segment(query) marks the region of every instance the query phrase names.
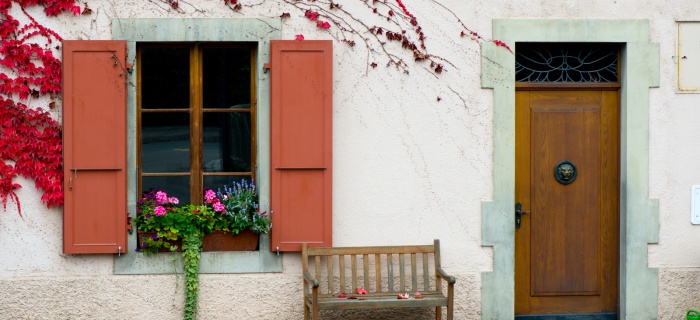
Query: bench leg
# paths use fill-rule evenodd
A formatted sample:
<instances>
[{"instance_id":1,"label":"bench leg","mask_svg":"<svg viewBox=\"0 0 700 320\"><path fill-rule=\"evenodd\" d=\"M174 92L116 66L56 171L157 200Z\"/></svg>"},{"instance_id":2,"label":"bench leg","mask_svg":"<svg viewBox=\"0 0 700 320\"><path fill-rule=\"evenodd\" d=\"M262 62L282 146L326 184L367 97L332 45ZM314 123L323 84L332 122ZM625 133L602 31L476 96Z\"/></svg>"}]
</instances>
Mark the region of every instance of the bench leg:
<instances>
[{"instance_id":1,"label":"bench leg","mask_svg":"<svg viewBox=\"0 0 700 320\"><path fill-rule=\"evenodd\" d=\"M318 305L313 305L312 308L313 318L311 319L315 320L318 320L319 318L319 310Z\"/></svg>"},{"instance_id":2,"label":"bench leg","mask_svg":"<svg viewBox=\"0 0 700 320\"><path fill-rule=\"evenodd\" d=\"M437 320L441 320L442 318L442 307L439 306L435 308L436 315L435 318Z\"/></svg>"},{"instance_id":3,"label":"bench leg","mask_svg":"<svg viewBox=\"0 0 700 320\"><path fill-rule=\"evenodd\" d=\"M310 320L310 314L308 304L307 306L306 301L304 301L303 308L304 306L304 320ZM307 299L303 299L305 300L306 300Z\"/></svg>"}]
</instances>

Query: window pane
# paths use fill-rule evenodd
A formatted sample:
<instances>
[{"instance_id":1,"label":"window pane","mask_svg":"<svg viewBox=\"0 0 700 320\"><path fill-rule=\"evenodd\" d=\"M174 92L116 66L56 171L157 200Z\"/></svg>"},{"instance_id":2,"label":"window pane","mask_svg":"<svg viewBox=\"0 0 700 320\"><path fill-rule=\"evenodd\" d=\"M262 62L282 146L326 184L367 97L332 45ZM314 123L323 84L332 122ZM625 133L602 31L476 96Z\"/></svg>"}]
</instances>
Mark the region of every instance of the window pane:
<instances>
[{"instance_id":1,"label":"window pane","mask_svg":"<svg viewBox=\"0 0 700 320\"><path fill-rule=\"evenodd\" d=\"M190 104L190 81L189 48L155 48L143 47L141 50L141 84L142 94L141 109L188 109Z\"/></svg>"},{"instance_id":2,"label":"window pane","mask_svg":"<svg viewBox=\"0 0 700 320\"><path fill-rule=\"evenodd\" d=\"M189 186L190 176L168 176L166 177L142 177L142 192L145 192L161 190L167 193L171 197L178 197L180 204L190 203L190 184Z\"/></svg>"},{"instance_id":3,"label":"window pane","mask_svg":"<svg viewBox=\"0 0 700 320\"><path fill-rule=\"evenodd\" d=\"M619 45L615 44L585 43L536 43L518 42L516 46L516 55L515 59L516 69L516 81L525 82L618 82L618 55Z\"/></svg>"},{"instance_id":4,"label":"window pane","mask_svg":"<svg viewBox=\"0 0 700 320\"><path fill-rule=\"evenodd\" d=\"M230 112L226 113L218 112L211 112L209 113L204 113L203 142L203 168L205 172L251 172L251 122L250 113L244 112Z\"/></svg>"},{"instance_id":5,"label":"window pane","mask_svg":"<svg viewBox=\"0 0 700 320\"><path fill-rule=\"evenodd\" d=\"M237 182L241 182L242 180L251 181L251 176L204 176L204 190L211 189L215 191L220 190L218 189L223 189L224 186L228 187L232 187L233 184Z\"/></svg>"},{"instance_id":6,"label":"window pane","mask_svg":"<svg viewBox=\"0 0 700 320\"><path fill-rule=\"evenodd\" d=\"M190 172L190 138L189 113L146 113L142 114L141 140L142 168L142 172L151 173L184 172Z\"/></svg>"},{"instance_id":7,"label":"window pane","mask_svg":"<svg viewBox=\"0 0 700 320\"><path fill-rule=\"evenodd\" d=\"M232 108L250 108L251 96L251 57L249 48L204 48L203 53L203 108L210 108L223 109Z\"/></svg>"}]
</instances>

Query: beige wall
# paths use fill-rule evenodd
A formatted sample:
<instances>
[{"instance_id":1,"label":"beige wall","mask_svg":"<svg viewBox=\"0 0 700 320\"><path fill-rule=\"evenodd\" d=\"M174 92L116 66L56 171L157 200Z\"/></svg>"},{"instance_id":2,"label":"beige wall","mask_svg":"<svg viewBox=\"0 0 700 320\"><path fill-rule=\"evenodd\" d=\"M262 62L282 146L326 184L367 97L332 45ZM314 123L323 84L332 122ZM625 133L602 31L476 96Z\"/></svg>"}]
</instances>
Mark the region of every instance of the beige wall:
<instances>
[{"instance_id":1,"label":"beige wall","mask_svg":"<svg viewBox=\"0 0 700 320\"><path fill-rule=\"evenodd\" d=\"M481 246L481 201L492 199L492 92L480 89L480 51L477 43L459 37L459 25L448 12L425 1L403 1L419 20L429 38L425 41L431 53L451 61L445 72L435 77L424 64L412 65L410 77L384 65L387 59L379 54L367 56L367 50L358 39L354 48L335 42L334 99L334 245L354 245L430 243L435 237L441 239L444 270L457 276L456 319L479 319L480 305L480 272L492 269L492 250ZM492 18L567 18L650 19L651 41L661 43L661 85L650 93L650 198L660 199L660 244L649 246L650 266L660 268L659 319L678 319L689 307L700 308L700 262L699 227L690 225L690 186L700 183L700 144L695 136L700 135L700 95L676 92L676 20L700 19L700 9L694 1L535 1L440 1L472 29L489 38ZM25 219L20 219L13 204L0 217L0 318L58 319L95 318L178 318L181 310L182 278L169 275L145 276L114 276L112 256L68 256L61 253L61 211L42 208L32 182L20 179L23 188L18 191ZM295 9L276 0L235 13L216 0L191 0L180 4L183 13L176 13L158 0L91 0L92 16L47 18L36 8L29 13L67 39L111 39L111 18L122 17L206 17L277 16L288 11L293 17L283 21L282 39L293 39L295 34L303 33L307 39L332 39L331 35L318 29ZM265 319L300 319L300 267L298 254L285 254L282 274L203 275L200 302L202 319L228 318L232 313ZM344 1L344 8L372 21L361 2ZM376 61L380 66L366 72L366 64ZM374 319L385 319L385 312Z\"/></svg>"}]
</instances>

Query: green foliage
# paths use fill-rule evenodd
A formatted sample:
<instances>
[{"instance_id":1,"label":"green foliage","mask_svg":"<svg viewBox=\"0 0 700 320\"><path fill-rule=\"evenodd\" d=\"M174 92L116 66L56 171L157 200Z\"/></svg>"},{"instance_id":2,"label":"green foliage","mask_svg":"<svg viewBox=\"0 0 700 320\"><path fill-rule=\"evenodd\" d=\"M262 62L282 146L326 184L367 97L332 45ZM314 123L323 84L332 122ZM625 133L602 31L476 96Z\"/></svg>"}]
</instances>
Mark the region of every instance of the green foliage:
<instances>
[{"instance_id":1,"label":"green foliage","mask_svg":"<svg viewBox=\"0 0 700 320\"><path fill-rule=\"evenodd\" d=\"M244 230L250 229L256 233L268 233L271 227L271 220L266 211L260 211L257 202L258 195L254 182L243 181L235 183L230 187L224 186L215 192L208 190L205 194L205 199L207 206L209 206L215 211L214 218L214 230L230 231L234 235Z\"/></svg>"},{"instance_id":2,"label":"green foliage","mask_svg":"<svg viewBox=\"0 0 700 320\"><path fill-rule=\"evenodd\" d=\"M148 255L149 254L157 253L160 248L165 246L169 247L171 244L164 242L162 238L156 234L152 236L145 236L141 238L141 242L138 251Z\"/></svg>"},{"instance_id":3,"label":"green foliage","mask_svg":"<svg viewBox=\"0 0 700 320\"><path fill-rule=\"evenodd\" d=\"M201 257L199 248L201 247L203 234L199 232L196 232L183 239L183 257L184 263L183 267L185 279L185 292L184 319L187 320L192 320L196 319L198 303L199 265Z\"/></svg>"},{"instance_id":4,"label":"green foliage","mask_svg":"<svg viewBox=\"0 0 700 320\"><path fill-rule=\"evenodd\" d=\"M224 186L223 191L215 192L207 190L205 194L205 205L179 205L179 199L172 197L168 197L164 191L152 191L144 194L142 198L137 204L137 215L135 222L140 231L154 232L158 235L142 237L141 246L135 250L149 254L157 252L162 247L170 247L171 251L176 251L178 247L170 245L166 240L172 240L183 239L183 266L185 282L185 297L184 320L196 320L197 310L199 265L201 257L200 249L204 234L208 234L215 230L227 231L235 235L244 230L250 229L256 233L264 233L269 232L271 225L270 216L265 212L260 212L257 202L257 193L254 183L243 182L234 184L231 188Z\"/></svg>"},{"instance_id":5,"label":"green foliage","mask_svg":"<svg viewBox=\"0 0 700 320\"><path fill-rule=\"evenodd\" d=\"M140 231L151 232L157 232L158 236L168 240L186 239L184 238L195 233L211 233L214 228L215 221L214 216L214 212L211 207L200 205L195 205L189 204L181 206L177 205L179 201L174 198L167 198L167 194L161 191L145 193L143 198L138 202L137 215L135 221ZM155 197L161 198L160 200Z\"/></svg>"}]
</instances>

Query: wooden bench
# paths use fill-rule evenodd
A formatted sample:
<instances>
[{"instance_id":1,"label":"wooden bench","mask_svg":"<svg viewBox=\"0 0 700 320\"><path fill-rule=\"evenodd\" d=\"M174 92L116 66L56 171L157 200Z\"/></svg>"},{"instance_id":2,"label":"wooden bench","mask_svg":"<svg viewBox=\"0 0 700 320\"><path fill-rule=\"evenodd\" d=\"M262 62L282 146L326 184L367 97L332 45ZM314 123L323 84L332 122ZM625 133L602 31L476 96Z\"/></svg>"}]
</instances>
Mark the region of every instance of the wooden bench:
<instances>
[{"instance_id":1,"label":"wooden bench","mask_svg":"<svg viewBox=\"0 0 700 320\"><path fill-rule=\"evenodd\" d=\"M442 319L442 307L446 307L447 319L453 320L453 299L455 278L446 274L441 268L440 257L439 240L434 240L434 245L310 248L303 242L302 247L304 318L318 320L320 310L435 307L436 319ZM447 283L447 295L443 293L443 280ZM367 292L367 294L358 294L358 287ZM410 299L398 299L406 293ZM414 296L418 290L421 296Z\"/></svg>"}]
</instances>

